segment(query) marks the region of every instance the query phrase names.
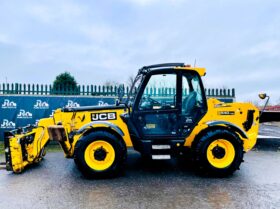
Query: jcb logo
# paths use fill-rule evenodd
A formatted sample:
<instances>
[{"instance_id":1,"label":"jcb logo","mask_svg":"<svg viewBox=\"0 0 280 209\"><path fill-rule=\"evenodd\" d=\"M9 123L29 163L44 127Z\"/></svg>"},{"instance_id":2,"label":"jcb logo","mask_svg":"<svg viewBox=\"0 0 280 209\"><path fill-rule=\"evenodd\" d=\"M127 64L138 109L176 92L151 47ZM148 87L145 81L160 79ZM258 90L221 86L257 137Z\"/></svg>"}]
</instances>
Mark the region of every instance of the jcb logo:
<instances>
[{"instance_id":1,"label":"jcb logo","mask_svg":"<svg viewBox=\"0 0 280 209\"><path fill-rule=\"evenodd\" d=\"M116 113L114 112L109 112L107 113L92 113L91 116L92 121L107 120L116 120L117 118Z\"/></svg>"}]
</instances>

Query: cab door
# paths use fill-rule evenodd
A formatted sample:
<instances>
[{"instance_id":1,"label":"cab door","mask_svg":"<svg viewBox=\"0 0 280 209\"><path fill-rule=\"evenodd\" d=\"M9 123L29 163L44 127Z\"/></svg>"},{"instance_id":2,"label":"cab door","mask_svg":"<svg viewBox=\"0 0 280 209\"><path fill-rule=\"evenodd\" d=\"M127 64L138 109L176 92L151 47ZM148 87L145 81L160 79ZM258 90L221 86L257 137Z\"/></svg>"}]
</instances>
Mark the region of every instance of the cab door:
<instances>
[{"instance_id":1,"label":"cab door","mask_svg":"<svg viewBox=\"0 0 280 209\"><path fill-rule=\"evenodd\" d=\"M166 138L175 138L178 136L179 126L179 114L181 110L178 107L178 98L180 99L177 93L178 86L179 80L178 74L174 72L166 73L154 74L147 76L137 96L132 116L134 124L138 131L142 139L157 138L163 139Z\"/></svg>"},{"instance_id":2,"label":"cab door","mask_svg":"<svg viewBox=\"0 0 280 209\"><path fill-rule=\"evenodd\" d=\"M182 72L182 86L181 99L182 103L181 108L181 123L182 136L187 137L191 132L196 125L207 112L207 103L205 94L202 82L200 76L195 72L190 71L186 72Z\"/></svg>"}]
</instances>

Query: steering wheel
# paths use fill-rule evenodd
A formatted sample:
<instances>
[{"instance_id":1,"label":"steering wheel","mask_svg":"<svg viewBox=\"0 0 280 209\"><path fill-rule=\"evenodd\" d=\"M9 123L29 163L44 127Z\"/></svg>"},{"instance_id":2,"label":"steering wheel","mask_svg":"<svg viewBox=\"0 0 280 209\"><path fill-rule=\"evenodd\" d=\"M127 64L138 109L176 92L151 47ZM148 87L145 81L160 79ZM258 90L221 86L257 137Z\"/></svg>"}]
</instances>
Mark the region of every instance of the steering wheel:
<instances>
[{"instance_id":1,"label":"steering wheel","mask_svg":"<svg viewBox=\"0 0 280 209\"><path fill-rule=\"evenodd\" d=\"M147 97L147 99L150 103L151 102L152 105L161 105L161 103L156 100L151 98L150 95Z\"/></svg>"},{"instance_id":2,"label":"steering wheel","mask_svg":"<svg viewBox=\"0 0 280 209\"><path fill-rule=\"evenodd\" d=\"M142 98L141 107L142 107L146 109L153 109L151 108L155 105L161 105L161 103L154 99L150 98L150 96L146 96L148 97L144 97Z\"/></svg>"}]
</instances>

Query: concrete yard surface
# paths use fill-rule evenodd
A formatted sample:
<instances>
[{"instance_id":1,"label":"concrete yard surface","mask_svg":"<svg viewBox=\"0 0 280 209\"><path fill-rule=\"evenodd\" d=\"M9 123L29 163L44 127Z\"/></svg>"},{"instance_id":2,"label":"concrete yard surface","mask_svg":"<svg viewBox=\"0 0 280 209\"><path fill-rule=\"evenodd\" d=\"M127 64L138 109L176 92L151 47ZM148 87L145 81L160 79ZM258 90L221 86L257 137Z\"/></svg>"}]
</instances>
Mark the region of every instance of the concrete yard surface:
<instances>
[{"instance_id":1,"label":"concrete yard surface","mask_svg":"<svg viewBox=\"0 0 280 209\"><path fill-rule=\"evenodd\" d=\"M18 175L2 170L0 172L0 196L1 208L5 209L22 208L35 209L42 208L92 208L96 209L100 208L104 209L109 208L131 209L138 208L157 208L161 209L182 208L248 208L280 208L280 152L274 151L251 151L245 155L245 162L241 165L241 170L237 171L234 175L227 178L209 178L197 176L194 172L188 161L174 160L149 162L142 160L139 154L134 151L130 150L125 174L115 179L91 180L85 179L77 169L72 159L64 159L63 153L59 152L47 153L46 159L37 166L30 168L23 173Z\"/></svg>"},{"instance_id":2,"label":"concrete yard surface","mask_svg":"<svg viewBox=\"0 0 280 209\"><path fill-rule=\"evenodd\" d=\"M260 124L259 135L264 136L267 138L271 138L280 139L280 122L268 122L266 123L262 123Z\"/></svg>"}]
</instances>

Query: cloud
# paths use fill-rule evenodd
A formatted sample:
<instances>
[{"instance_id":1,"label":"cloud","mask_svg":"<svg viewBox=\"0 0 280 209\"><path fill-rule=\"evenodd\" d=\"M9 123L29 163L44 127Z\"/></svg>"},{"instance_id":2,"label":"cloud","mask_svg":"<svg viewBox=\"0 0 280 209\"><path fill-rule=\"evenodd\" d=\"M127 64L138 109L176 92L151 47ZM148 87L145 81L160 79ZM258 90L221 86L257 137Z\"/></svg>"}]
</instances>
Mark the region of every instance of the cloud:
<instances>
[{"instance_id":1,"label":"cloud","mask_svg":"<svg viewBox=\"0 0 280 209\"><path fill-rule=\"evenodd\" d=\"M135 4L142 6L145 6L159 2L161 0L124 0L127 2Z\"/></svg>"},{"instance_id":2,"label":"cloud","mask_svg":"<svg viewBox=\"0 0 280 209\"><path fill-rule=\"evenodd\" d=\"M266 41L263 42L259 43L258 43L250 48L245 52L243 53L244 55L257 56L271 57L275 57L280 56L280 41L278 40L270 40Z\"/></svg>"},{"instance_id":3,"label":"cloud","mask_svg":"<svg viewBox=\"0 0 280 209\"><path fill-rule=\"evenodd\" d=\"M141 6L147 6L156 4L161 3L165 3L165 2L169 3L176 4L183 2L185 0L122 0L126 2L127 2Z\"/></svg>"},{"instance_id":4,"label":"cloud","mask_svg":"<svg viewBox=\"0 0 280 209\"><path fill-rule=\"evenodd\" d=\"M3 44L11 44L12 42L10 38L9 39L8 35L2 33L2 35L0 32L0 43Z\"/></svg>"},{"instance_id":5,"label":"cloud","mask_svg":"<svg viewBox=\"0 0 280 209\"><path fill-rule=\"evenodd\" d=\"M114 39L115 35L116 37L116 32L113 31L112 28L105 25L92 24L90 25L84 24L79 28L80 32L92 41L100 43L104 43L102 42L107 41L110 39Z\"/></svg>"},{"instance_id":6,"label":"cloud","mask_svg":"<svg viewBox=\"0 0 280 209\"><path fill-rule=\"evenodd\" d=\"M153 0L91 1L85 2L69 0L55 1L23 1L15 0L14 4L3 2L0 8L0 68L5 70L0 71L0 77L8 76L10 82L28 82L51 83L56 74L62 71L68 70L77 77L79 84L101 84L107 80L117 80L124 83L128 76L135 73L141 66L146 65L165 62L183 62L193 64L196 58L198 66L207 67L207 75L205 79L206 87L221 87L236 88L239 98L253 97L258 90L269 91L276 89L273 97L280 97L279 81L280 49L280 14L275 8L275 3L249 0L245 2L240 0L230 2L226 1L197 1Z\"/></svg>"},{"instance_id":7,"label":"cloud","mask_svg":"<svg viewBox=\"0 0 280 209\"><path fill-rule=\"evenodd\" d=\"M69 17L71 19L81 16L86 8L79 4L74 3L70 1L51 1L48 3L38 3L28 4L24 7L26 12L33 17L42 22L47 24L54 23L52 24L58 23L62 21L65 22L69 21Z\"/></svg>"}]
</instances>

